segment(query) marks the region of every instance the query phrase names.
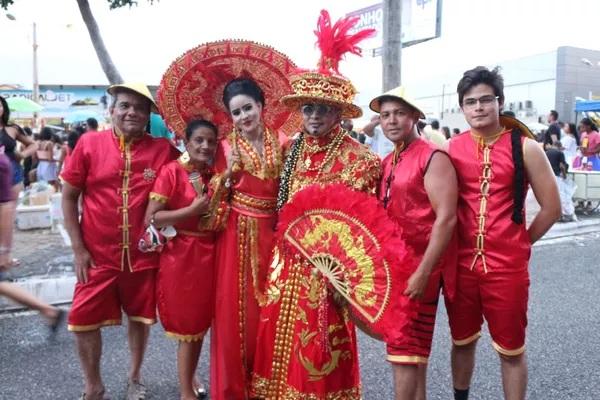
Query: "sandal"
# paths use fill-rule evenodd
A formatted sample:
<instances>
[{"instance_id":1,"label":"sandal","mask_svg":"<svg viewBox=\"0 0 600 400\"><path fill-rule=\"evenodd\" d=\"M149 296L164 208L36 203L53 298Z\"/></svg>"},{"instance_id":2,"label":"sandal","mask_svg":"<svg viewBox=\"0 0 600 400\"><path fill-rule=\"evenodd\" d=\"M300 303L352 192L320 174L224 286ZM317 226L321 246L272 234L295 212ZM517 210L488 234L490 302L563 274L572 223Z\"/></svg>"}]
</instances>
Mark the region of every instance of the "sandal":
<instances>
[{"instance_id":1,"label":"sandal","mask_svg":"<svg viewBox=\"0 0 600 400\"><path fill-rule=\"evenodd\" d=\"M144 400L146 396L147 392L146 386L138 382L132 381L128 381L126 399L129 400Z\"/></svg>"},{"instance_id":2,"label":"sandal","mask_svg":"<svg viewBox=\"0 0 600 400\"><path fill-rule=\"evenodd\" d=\"M64 321L66 314L66 313L63 309L59 308L58 307L58 312L56 316L48 326L50 331L50 335L54 336L58 330L60 326Z\"/></svg>"},{"instance_id":3,"label":"sandal","mask_svg":"<svg viewBox=\"0 0 600 400\"><path fill-rule=\"evenodd\" d=\"M194 388L194 393L197 399L201 400L206 399L208 398L208 394L206 389L204 388L206 387L200 386L202 387Z\"/></svg>"}]
</instances>

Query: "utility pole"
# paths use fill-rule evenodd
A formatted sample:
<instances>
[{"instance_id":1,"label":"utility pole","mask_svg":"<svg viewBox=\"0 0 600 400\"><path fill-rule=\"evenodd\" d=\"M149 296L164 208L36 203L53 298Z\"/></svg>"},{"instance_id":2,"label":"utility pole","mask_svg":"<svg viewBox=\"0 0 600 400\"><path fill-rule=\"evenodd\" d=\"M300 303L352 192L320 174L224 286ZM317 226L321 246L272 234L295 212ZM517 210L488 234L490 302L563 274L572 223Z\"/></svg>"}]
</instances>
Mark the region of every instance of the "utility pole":
<instances>
[{"instance_id":1,"label":"utility pole","mask_svg":"<svg viewBox=\"0 0 600 400\"><path fill-rule=\"evenodd\" d=\"M383 0L383 50L382 54L383 72L383 80L382 84L384 92L401 85L401 53L402 49L401 36L402 15L401 10L402 0Z\"/></svg>"},{"instance_id":2,"label":"utility pole","mask_svg":"<svg viewBox=\"0 0 600 400\"><path fill-rule=\"evenodd\" d=\"M37 23L33 22L33 81L33 101L37 103L39 100L39 87L38 74L37 51L38 46L37 39L37 29L36 24ZM33 119L32 124L34 128L37 127L37 122L38 116L37 112L33 112Z\"/></svg>"}]
</instances>

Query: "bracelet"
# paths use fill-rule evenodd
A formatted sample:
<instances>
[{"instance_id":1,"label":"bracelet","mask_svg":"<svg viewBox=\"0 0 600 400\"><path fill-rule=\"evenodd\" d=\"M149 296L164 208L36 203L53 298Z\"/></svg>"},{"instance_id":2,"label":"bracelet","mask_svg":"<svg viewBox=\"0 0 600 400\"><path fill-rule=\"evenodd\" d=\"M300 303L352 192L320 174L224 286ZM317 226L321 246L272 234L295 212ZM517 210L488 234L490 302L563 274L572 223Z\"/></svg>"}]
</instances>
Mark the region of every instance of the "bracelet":
<instances>
[{"instance_id":1,"label":"bracelet","mask_svg":"<svg viewBox=\"0 0 600 400\"><path fill-rule=\"evenodd\" d=\"M232 184L232 182L231 178L227 178L225 181L224 186L227 188L231 188Z\"/></svg>"}]
</instances>

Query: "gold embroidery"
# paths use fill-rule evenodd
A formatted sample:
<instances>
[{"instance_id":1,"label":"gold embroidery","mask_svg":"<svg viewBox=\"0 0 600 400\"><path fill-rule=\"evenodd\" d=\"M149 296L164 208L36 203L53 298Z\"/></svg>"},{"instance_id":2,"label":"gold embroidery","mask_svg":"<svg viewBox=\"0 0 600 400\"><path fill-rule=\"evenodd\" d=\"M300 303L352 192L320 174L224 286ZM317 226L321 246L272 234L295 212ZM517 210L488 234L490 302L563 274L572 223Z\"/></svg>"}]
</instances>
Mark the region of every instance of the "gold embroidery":
<instances>
[{"instance_id":1,"label":"gold embroidery","mask_svg":"<svg viewBox=\"0 0 600 400\"><path fill-rule=\"evenodd\" d=\"M246 194L241 192L235 191L232 198L231 205L235 208L242 212L246 211L261 215L269 216L274 214L276 206L276 199L262 199L250 196Z\"/></svg>"},{"instance_id":2,"label":"gold embroidery","mask_svg":"<svg viewBox=\"0 0 600 400\"><path fill-rule=\"evenodd\" d=\"M269 380L254 373L251 395L253 397L268 399L272 400L276 399L281 400L361 400L361 387L359 386L350 389L322 394L307 393L303 393L292 387L286 384L280 384L281 389L277 397L271 397L270 392L271 394L270 387L271 388L278 383L273 380Z\"/></svg>"},{"instance_id":3,"label":"gold embroidery","mask_svg":"<svg viewBox=\"0 0 600 400\"><path fill-rule=\"evenodd\" d=\"M203 339L206 333L206 331L198 334L192 335L183 335L171 332L166 331L165 334L166 336L174 339L179 341L188 342L193 342L198 341Z\"/></svg>"},{"instance_id":4,"label":"gold embroidery","mask_svg":"<svg viewBox=\"0 0 600 400\"><path fill-rule=\"evenodd\" d=\"M150 192L149 197L150 200L152 200L165 204L167 203L169 198L168 197L155 192Z\"/></svg>"},{"instance_id":5,"label":"gold embroidery","mask_svg":"<svg viewBox=\"0 0 600 400\"><path fill-rule=\"evenodd\" d=\"M228 136L228 140L232 147L240 153L240 157L245 171L254 176L260 179L269 179L278 178L281 172L282 164L282 150L277 134L266 128L263 133L263 158L258 153L245 137L236 131L231 132Z\"/></svg>"},{"instance_id":6,"label":"gold embroidery","mask_svg":"<svg viewBox=\"0 0 600 400\"><path fill-rule=\"evenodd\" d=\"M488 144L483 144L483 167L480 179L480 204L478 216L478 230L475 237L475 242L474 257L471 264L470 269L473 270L478 258L481 258L484 273L488 272L485 254L485 234L487 210L487 204L489 195L490 183L492 176L492 165L490 157L491 149Z\"/></svg>"},{"instance_id":7,"label":"gold embroidery","mask_svg":"<svg viewBox=\"0 0 600 400\"><path fill-rule=\"evenodd\" d=\"M119 227L122 229L121 256L121 270L125 270L125 263L126 261L131 272L133 271L130 254L130 247L129 228L130 228L128 215L129 197L129 185L131 169L131 143L125 143L122 139L120 144L123 144L123 155L125 166L124 170L122 172L123 177L121 190L120 190L122 198L122 205L120 208L122 215L122 225ZM121 135L121 139L125 136Z\"/></svg>"}]
</instances>

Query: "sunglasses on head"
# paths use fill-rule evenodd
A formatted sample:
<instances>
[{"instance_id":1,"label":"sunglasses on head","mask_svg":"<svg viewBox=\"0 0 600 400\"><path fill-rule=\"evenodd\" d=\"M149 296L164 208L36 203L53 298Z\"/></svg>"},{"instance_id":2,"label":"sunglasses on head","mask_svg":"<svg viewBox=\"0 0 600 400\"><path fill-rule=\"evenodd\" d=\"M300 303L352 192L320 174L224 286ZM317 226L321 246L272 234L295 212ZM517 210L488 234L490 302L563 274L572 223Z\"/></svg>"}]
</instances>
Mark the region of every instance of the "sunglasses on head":
<instances>
[{"instance_id":1,"label":"sunglasses on head","mask_svg":"<svg viewBox=\"0 0 600 400\"><path fill-rule=\"evenodd\" d=\"M301 107L302 114L308 117L312 116L315 113L320 117L324 116L331 112L333 108L331 106L324 104L306 104Z\"/></svg>"}]
</instances>

